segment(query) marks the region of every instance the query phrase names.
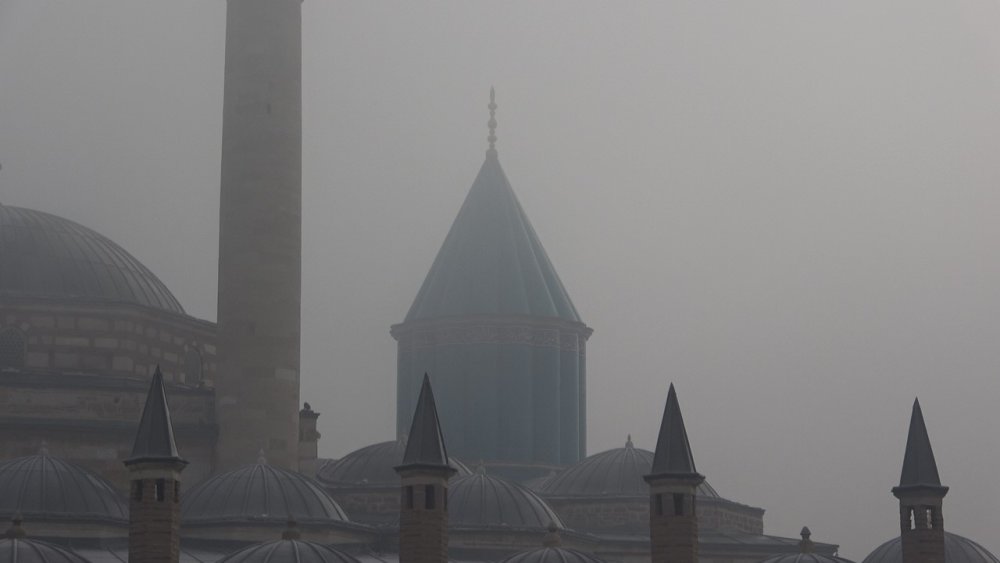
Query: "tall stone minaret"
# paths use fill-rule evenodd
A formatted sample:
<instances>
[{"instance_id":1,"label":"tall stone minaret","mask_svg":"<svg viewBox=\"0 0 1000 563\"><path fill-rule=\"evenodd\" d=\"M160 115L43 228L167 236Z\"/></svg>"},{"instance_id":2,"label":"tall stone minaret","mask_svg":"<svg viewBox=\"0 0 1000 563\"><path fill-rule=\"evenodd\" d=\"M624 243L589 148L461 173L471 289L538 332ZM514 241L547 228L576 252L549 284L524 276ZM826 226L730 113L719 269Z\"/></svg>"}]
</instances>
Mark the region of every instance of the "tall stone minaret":
<instances>
[{"instance_id":1,"label":"tall stone minaret","mask_svg":"<svg viewBox=\"0 0 1000 563\"><path fill-rule=\"evenodd\" d=\"M902 554L902 563L945 563L944 531L942 509L943 499L949 487L942 487L919 402L914 401L900 482L891 492L899 499Z\"/></svg>"},{"instance_id":2,"label":"tall stone minaret","mask_svg":"<svg viewBox=\"0 0 1000 563\"><path fill-rule=\"evenodd\" d=\"M252 462L261 448L272 464L289 469L297 468L300 343L301 241L301 2L297 0L229 0L227 11L220 215L218 317L219 339L215 408L219 432L216 454L216 471Z\"/></svg>"},{"instance_id":3,"label":"tall stone minaret","mask_svg":"<svg viewBox=\"0 0 1000 563\"><path fill-rule=\"evenodd\" d=\"M696 470L674 386L670 385L650 475L644 476L650 488L650 521L651 557L652 563L698 563L698 528L696 514L696 489L705 479Z\"/></svg>"}]
</instances>

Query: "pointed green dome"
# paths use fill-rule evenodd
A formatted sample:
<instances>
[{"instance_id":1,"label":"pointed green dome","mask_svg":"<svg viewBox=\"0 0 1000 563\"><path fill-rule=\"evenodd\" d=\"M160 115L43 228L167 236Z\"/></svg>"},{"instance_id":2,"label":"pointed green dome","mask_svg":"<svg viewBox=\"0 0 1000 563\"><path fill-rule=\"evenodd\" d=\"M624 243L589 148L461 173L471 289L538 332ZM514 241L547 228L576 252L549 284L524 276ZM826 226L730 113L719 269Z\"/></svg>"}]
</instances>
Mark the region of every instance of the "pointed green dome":
<instances>
[{"instance_id":1,"label":"pointed green dome","mask_svg":"<svg viewBox=\"0 0 1000 563\"><path fill-rule=\"evenodd\" d=\"M580 322L579 316L531 224L518 201L494 150L489 152L406 318L405 322L444 317L479 315L516 315L554 317Z\"/></svg>"}]
</instances>

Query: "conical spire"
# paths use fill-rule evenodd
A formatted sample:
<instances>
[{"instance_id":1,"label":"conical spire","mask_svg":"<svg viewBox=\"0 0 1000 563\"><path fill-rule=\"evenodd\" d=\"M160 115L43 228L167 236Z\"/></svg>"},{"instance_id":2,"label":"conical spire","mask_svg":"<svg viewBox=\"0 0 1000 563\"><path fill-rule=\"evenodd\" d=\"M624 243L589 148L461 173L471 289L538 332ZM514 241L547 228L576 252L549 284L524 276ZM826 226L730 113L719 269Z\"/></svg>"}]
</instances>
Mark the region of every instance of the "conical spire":
<instances>
[{"instance_id":1,"label":"conical spire","mask_svg":"<svg viewBox=\"0 0 1000 563\"><path fill-rule=\"evenodd\" d=\"M175 441L163 383L163 377L158 365L152 379L138 429L130 458L126 462L169 460L180 460Z\"/></svg>"},{"instance_id":2,"label":"conical spire","mask_svg":"<svg viewBox=\"0 0 1000 563\"><path fill-rule=\"evenodd\" d=\"M903 465L900 480L899 487L941 487L941 484L936 463L928 436L919 401L915 400L913 406Z\"/></svg>"},{"instance_id":3,"label":"conical spire","mask_svg":"<svg viewBox=\"0 0 1000 563\"><path fill-rule=\"evenodd\" d=\"M425 373L423 380L402 462L400 467L417 465L422 466L438 466L450 468L447 454L429 378Z\"/></svg>"},{"instance_id":4,"label":"conical spire","mask_svg":"<svg viewBox=\"0 0 1000 563\"><path fill-rule=\"evenodd\" d=\"M671 384L669 390L650 475L697 475L689 442L673 384Z\"/></svg>"}]
</instances>

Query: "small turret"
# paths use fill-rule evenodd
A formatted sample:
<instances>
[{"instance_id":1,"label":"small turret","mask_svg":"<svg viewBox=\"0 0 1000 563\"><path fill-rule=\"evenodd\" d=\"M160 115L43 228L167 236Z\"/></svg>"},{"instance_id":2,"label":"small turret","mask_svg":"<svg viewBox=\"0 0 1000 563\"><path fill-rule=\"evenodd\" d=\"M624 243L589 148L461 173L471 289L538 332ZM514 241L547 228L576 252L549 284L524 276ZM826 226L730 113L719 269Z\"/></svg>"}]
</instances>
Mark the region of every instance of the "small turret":
<instances>
[{"instance_id":1,"label":"small turret","mask_svg":"<svg viewBox=\"0 0 1000 563\"><path fill-rule=\"evenodd\" d=\"M902 563L945 563L944 532L942 510L943 497L948 493L948 487L942 486L919 402L915 400L913 406L900 482L891 492L899 499L902 552Z\"/></svg>"},{"instance_id":2,"label":"small turret","mask_svg":"<svg viewBox=\"0 0 1000 563\"><path fill-rule=\"evenodd\" d=\"M395 468L401 479L400 536L400 563L446 563L448 559L447 510L448 481L457 471L450 466L429 378L425 373L402 463Z\"/></svg>"},{"instance_id":3,"label":"small turret","mask_svg":"<svg viewBox=\"0 0 1000 563\"><path fill-rule=\"evenodd\" d=\"M187 462L179 456L175 441L161 373L158 366L153 377L137 432L131 455L125 463L130 475L129 546L129 560L133 563L177 563L179 559L180 521L180 476Z\"/></svg>"},{"instance_id":4,"label":"small turret","mask_svg":"<svg viewBox=\"0 0 1000 563\"><path fill-rule=\"evenodd\" d=\"M650 527L652 563L698 563L698 531L696 515L696 489L705 479L696 470L674 386L670 385L650 475L645 476L650 492Z\"/></svg>"}]
</instances>

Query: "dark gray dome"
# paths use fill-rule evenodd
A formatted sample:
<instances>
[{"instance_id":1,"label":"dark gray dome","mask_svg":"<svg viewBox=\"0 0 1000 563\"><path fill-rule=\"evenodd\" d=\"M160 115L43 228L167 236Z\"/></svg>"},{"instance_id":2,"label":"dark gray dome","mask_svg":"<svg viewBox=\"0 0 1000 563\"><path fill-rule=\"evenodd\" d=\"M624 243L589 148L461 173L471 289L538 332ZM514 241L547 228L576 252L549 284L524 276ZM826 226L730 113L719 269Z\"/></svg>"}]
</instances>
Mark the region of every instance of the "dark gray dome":
<instances>
[{"instance_id":1,"label":"dark gray dome","mask_svg":"<svg viewBox=\"0 0 1000 563\"><path fill-rule=\"evenodd\" d=\"M184 310L166 286L146 267L116 243L94 231L69 220L43 212L0 204L0 294L48 298L71 298L83 300L131 303L183 314Z\"/></svg>"},{"instance_id":2,"label":"dark gray dome","mask_svg":"<svg viewBox=\"0 0 1000 563\"><path fill-rule=\"evenodd\" d=\"M355 557L331 547L307 541L283 539L243 548L221 559L216 563L360 563Z\"/></svg>"},{"instance_id":3,"label":"dark gray dome","mask_svg":"<svg viewBox=\"0 0 1000 563\"><path fill-rule=\"evenodd\" d=\"M42 453L37 455L14 459L0 465L0 517L9 518L19 513L29 521L66 520L96 520L125 524L128 520L127 506L117 491L109 482L79 466Z\"/></svg>"},{"instance_id":4,"label":"dark gray dome","mask_svg":"<svg viewBox=\"0 0 1000 563\"><path fill-rule=\"evenodd\" d=\"M515 554L501 561L501 563L605 563L604 560L592 554L570 548L558 547L544 547L534 550Z\"/></svg>"},{"instance_id":5,"label":"dark gray dome","mask_svg":"<svg viewBox=\"0 0 1000 563\"><path fill-rule=\"evenodd\" d=\"M629 438L625 447L610 450L589 456L549 479L538 490L544 496L647 496L650 490L643 477L651 472L654 453L643 449L635 448ZM697 492L700 497L720 498L714 488L705 481L698 487Z\"/></svg>"},{"instance_id":6,"label":"dark gray dome","mask_svg":"<svg viewBox=\"0 0 1000 563\"><path fill-rule=\"evenodd\" d=\"M777 554L771 557L764 559L759 563L854 563L847 559L832 555L828 555L812 552L814 553L789 553Z\"/></svg>"},{"instance_id":7,"label":"dark gray dome","mask_svg":"<svg viewBox=\"0 0 1000 563\"><path fill-rule=\"evenodd\" d=\"M351 487L364 486L378 487L399 486L399 477L394 468L402 463L406 443L403 439L378 443L364 447L348 454L339 460L324 463L317 472L317 479L326 484L333 486ZM468 475L472 472L461 462L454 458L449 458L450 463L458 472L458 476Z\"/></svg>"},{"instance_id":8,"label":"dark gray dome","mask_svg":"<svg viewBox=\"0 0 1000 563\"><path fill-rule=\"evenodd\" d=\"M264 462L260 462L215 476L193 488L182 501L182 518L185 525L213 524L229 522L273 522L285 525L289 520L305 524L318 523L346 522L348 518L335 501L314 481L300 474L271 466Z\"/></svg>"},{"instance_id":9,"label":"dark gray dome","mask_svg":"<svg viewBox=\"0 0 1000 563\"><path fill-rule=\"evenodd\" d=\"M971 540L953 533L945 532L945 560L949 563L1000 563L1000 560L981 545ZM901 539L896 537L879 546L863 560L863 563L902 563Z\"/></svg>"},{"instance_id":10,"label":"dark gray dome","mask_svg":"<svg viewBox=\"0 0 1000 563\"><path fill-rule=\"evenodd\" d=\"M450 526L467 528L494 527L544 529L553 523L560 529L565 527L554 511L536 494L522 486L501 478L479 473L454 479L449 486L449 522Z\"/></svg>"},{"instance_id":11,"label":"dark gray dome","mask_svg":"<svg viewBox=\"0 0 1000 563\"><path fill-rule=\"evenodd\" d=\"M53 544L41 541L22 538L0 538L0 563L90 563L87 559Z\"/></svg>"}]
</instances>

